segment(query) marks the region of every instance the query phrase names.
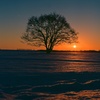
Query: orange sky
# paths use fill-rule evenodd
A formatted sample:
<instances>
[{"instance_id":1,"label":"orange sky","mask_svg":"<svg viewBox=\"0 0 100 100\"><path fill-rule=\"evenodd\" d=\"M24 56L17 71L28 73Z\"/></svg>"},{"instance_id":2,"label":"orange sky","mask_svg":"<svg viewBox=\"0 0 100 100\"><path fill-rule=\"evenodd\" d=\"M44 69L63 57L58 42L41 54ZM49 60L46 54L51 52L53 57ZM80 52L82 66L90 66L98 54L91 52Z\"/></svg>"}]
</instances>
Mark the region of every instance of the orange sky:
<instances>
[{"instance_id":1,"label":"orange sky","mask_svg":"<svg viewBox=\"0 0 100 100\"><path fill-rule=\"evenodd\" d=\"M56 0L50 0L34 1L34 0L30 2L30 0L24 0L24 2L20 0L16 0L16 2L11 0L4 2L6 1L1 0L0 3L0 10L2 13L0 16L0 49L32 49L36 50L39 49L43 49L42 47L38 48L27 45L20 42L21 40L20 38L23 32L25 32L26 27L28 20L32 15L35 16L39 16L42 14L48 13L55 12L64 16L70 24L79 34L79 43L77 44L77 48L74 49L73 46L75 44L68 45L70 44L63 44L54 48L54 49L59 50L100 50L100 11L100 0L75 0L77 1L71 0L59 0L56 5Z\"/></svg>"}]
</instances>

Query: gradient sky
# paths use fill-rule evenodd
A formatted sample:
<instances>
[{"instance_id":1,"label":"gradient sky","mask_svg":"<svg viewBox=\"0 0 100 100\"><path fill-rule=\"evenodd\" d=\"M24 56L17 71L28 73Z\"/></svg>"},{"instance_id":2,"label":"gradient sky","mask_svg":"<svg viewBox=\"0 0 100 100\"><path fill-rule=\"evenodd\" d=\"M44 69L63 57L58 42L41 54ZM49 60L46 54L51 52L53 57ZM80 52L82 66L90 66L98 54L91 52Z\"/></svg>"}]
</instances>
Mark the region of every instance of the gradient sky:
<instances>
[{"instance_id":1,"label":"gradient sky","mask_svg":"<svg viewBox=\"0 0 100 100\"><path fill-rule=\"evenodd\" d=\"M68 22L79 34L79 43L75 45L77 45L76 51L77 50L100 50L100 0L0 0L0 49L40 49L42 48L38 48L27 45L20 42L21 40L20 38L23 32L25 32L26 27L28 20L31 16L39 16L42 14L48 14L52 12L55 12L64 16ZM66 44L56 47L55 49L68 50L72 50L72 45Z\"/></svg>"}]
</instances>

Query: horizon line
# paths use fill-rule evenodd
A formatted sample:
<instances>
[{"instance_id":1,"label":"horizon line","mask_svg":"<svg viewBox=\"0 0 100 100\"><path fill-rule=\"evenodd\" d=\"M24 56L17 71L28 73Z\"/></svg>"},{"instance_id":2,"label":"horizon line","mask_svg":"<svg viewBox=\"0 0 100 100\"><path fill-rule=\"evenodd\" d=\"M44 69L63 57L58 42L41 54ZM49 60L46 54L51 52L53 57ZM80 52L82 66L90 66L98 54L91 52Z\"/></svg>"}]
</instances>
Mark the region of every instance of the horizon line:
<instances>
[{"instance_id":1,"label":"horizon line","mask_svg":"<svg viewBox=\"0 0 100 100\"><path fill-rule=\"evenodd\" d=\"M33 49L0 49L0 51L4 51L2 50L7 51L5 50L11 51L9 50L14 51L19 51L17 50L22 51L47 51L43 49L37 49L39 50ZM75 51L73 52L77 51L75 52L80 51L87 51L94 52L92 51L96 52L100 52L100 50L95 50L89 49L91 50L52 50L52 52L55 51Z\"/></svg>"}]
</instances>

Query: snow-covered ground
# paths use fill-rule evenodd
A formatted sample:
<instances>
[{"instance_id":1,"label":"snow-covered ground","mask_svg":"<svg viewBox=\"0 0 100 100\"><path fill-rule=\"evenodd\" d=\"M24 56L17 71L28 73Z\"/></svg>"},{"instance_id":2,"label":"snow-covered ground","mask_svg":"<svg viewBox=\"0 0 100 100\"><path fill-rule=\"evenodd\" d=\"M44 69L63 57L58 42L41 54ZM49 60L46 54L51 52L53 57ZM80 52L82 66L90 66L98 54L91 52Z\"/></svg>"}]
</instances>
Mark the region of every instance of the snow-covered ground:
<instances>
[{"instance_id":1,"label":"snow-covered ground","mask_svg":"<svg viewBox=\"0 0 100 100\"><path fill-rule=\"evenodd\" d=\"M45 52L35 51L22 51L18 50L14 51L2 51L1 49L0 54L0 100L64 100L81 100L79 99L85 100L89 99L98 100L100 99L100 53L94 52L54 52L50 54L46 54Z\"/></svg>"}]
</instances>

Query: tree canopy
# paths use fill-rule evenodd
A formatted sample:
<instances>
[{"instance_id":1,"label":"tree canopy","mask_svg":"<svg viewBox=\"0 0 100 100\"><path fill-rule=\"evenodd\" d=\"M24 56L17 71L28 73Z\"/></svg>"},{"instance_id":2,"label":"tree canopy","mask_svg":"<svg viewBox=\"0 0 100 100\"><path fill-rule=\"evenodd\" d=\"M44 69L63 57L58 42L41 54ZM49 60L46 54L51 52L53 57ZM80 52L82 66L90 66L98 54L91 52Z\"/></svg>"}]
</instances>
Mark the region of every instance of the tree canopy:
<instances>
[{"instance_id":1,"label":"tree canopy","mask_svg":"<svg viewBox=\"0 0 100 100\"><path fill-rule=\"evenodd\" d=\"M76 42L78 38L77 34L74 30L69 24L66 20L65 17L62 16L58 14L54 13L49 13L51 14L45 14L38 17L34 16L33 16L28 20L26 32L23 34L21 38L29 44L33 45L34 46L44 46L46 49L47 53L49 53L53 50L54 46L58 45L62 43L72 43Z\"/></svg>"}]
</instances>

